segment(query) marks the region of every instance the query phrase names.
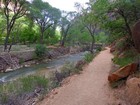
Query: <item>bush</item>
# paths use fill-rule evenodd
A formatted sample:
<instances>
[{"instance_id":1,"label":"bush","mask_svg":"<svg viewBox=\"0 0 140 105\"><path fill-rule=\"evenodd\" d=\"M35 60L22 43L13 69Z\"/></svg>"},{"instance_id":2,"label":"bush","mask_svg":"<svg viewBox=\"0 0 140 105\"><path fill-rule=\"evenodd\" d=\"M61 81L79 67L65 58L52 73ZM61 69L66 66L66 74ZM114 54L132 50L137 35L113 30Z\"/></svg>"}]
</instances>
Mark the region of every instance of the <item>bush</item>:
<instances>
[{"instance_id":1,"label":"bush","mask_svg":"<svg viewBox=\"0 0 140 105\"><path fill-rule=\"evenodd\" d=\"M88 63L89 63L93 60L94 56L94 54L90 53L86 53L88 54L85 54L84 60Z\"/></svg>"},{"instance_id":2,"label":"bush","mask_svg":"<svg viewBox=\"0 0 140 105\"><path fill-rule=\"evenodd\" d=\"M102 47L97 47L97 51L99 52L102 51Z\"/></svg>"},{"instance_id":3,"label":"bush","mask_svg":"<svg viewBox=\"0 0 140 105\"><path fill-rule=\"evenodd\" d=\"M80 72L81 70L82 72L82 66L86 63L84 61L80 61L80 63L78 63L75 65L74 63L66 62L60 69L60 71L58 71L52 72L51 80L50 78L52 85L51 83L52 86L50 87L55 87L59 86L61 81L65 78L66 78L71 75L75 74L79 74Z\"/></svg>"},{"instance_id":4,"label":"bush","mask_svg":"<svg viewBox=\"0 0 140 105\"><path fill-rule=\"evenodd\" d=\"M37 45L36 46L35 51L37 58L42 59L45 55L46 49L45 45L39 44Z\"/></svg>"},{"instance_id":5,"label":"bush","mask_svg":"<svg viewBox=\"0 0 140 105\"><path fill-rule=\"evenodd\" d=\"M136 53L136 50L132 48L131 49L123 51L122 55L123 53L123 55L119 57L120 56L116 56L113 58L113 62L116 64L121 66L122 67L134 62L137 62L140 56L138 53L137 51Z\"/></svg>"},{"instance_id":6,"label":"bush","mask_svg":"<svg viewBox=\"0 0 140 105\"><path fill-rule=\"evenodd\" d=\"M29 92L35 90L36 88L40 88L47 89L48 83L48 79L44 78L46 77L38 76L27 76L29 77L21 78L20 81L22 85L21 90L24 92Z\"/></svg>"}]
</instances>

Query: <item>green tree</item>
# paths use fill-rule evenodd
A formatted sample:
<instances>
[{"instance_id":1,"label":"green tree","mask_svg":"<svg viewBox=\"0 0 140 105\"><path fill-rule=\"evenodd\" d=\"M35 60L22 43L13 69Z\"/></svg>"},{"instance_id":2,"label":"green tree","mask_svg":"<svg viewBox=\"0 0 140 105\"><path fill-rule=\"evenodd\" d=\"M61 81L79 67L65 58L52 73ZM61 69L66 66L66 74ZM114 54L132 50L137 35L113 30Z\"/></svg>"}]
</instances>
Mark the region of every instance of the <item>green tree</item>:
<instances>
[{"instance_id":1,"label":"green tree","mask_svg":"<svg viewBox=\"0 0 140 105\"><path fill-rule=\"evenodd\" d=\"M91 54L93 52L93 48L95 43L95 34L98 27L98 17L96 17L96 15L94 11L92 9L90 4L88 2L88 8L84 9L81 5L77 3L76 6L79 6L76 8L81 8L81 10L79 14L80 19L81 23L85 26L83 27L86 28L89 33L90 36L92 40L91 49L90 47Z\"/></svg>"},{"instance_id":2,"label":"green tree","mask_svg":"<svg viewBox=\"0 0 140 105\"><path fill-rule=\"evenodd\" d=\"M40 43L44 43L44 35L45 31L51 27L55 26L61 15L61 13L59 9L55 8L50 5L49 4L49 3L41 1L42 0L33 0L33 2L31 4L30 12L31 12L30 16L35 22L36 23L38 24L40 31Z\"/></svg>"},{"instance_id":3,"label":"green tree","mask_svg":"<svg viewBox=\"0 0 140 105\"><path fill-rule=\"evenodd\" d=\"M18 19L24 16L27 12L28 2L25 0L1 0L0 4L1 6L0 8L5 17L6 21L6 36L4 44L4 51L8 50L7 49L7 46L11 32L17 19Z\"/></svg>"},{"instance_id":4,"label":"green tree","mask_svg":"<svg viewBox=\"0 0 140 105\"><path fill-rule=\"evenodd\" d=\"M60 20L61 34L60 45L63 46L65 45L65 42L68 35L69 30L72 25L73 22L72 22L74 19L76 14L74 13L76 12L68 12L68 13L64 11L63 10L62 16Z\"/></svg>"}]
</instances>

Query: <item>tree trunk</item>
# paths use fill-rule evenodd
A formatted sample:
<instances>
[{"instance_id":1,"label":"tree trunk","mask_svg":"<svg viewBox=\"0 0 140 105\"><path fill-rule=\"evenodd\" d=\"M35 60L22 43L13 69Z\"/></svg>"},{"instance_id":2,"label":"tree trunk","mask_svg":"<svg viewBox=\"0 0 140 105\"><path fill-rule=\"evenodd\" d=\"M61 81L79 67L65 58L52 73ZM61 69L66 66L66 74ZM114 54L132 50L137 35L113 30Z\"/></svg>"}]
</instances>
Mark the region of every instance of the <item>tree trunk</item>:
<instances>
[{"instance_id":1,"label":"tree trunk","mask_svg":"<svg viewBox=\"0 0 140 105\"><path fill-rule=\"evenodd\" d=\"M4 44L4 53L7 49L8 44L10 33L10 32L7 28L7 33Z\"/></svg>"},{"instance_id":2,"label":"tree trunk","mask_svg":"<svg viewBox=\"0 0 140 105\"><path fill-rule=\"evenodd\" d=\"M126 27L129 34L132 39L132 32L128 22L126 18L124 17Z\"/></svg>"},{"instance_id":3,"label":"tree trunk","mask_svg":"<svg viewBox=\"0 0 140 105\"><path fill-rule=\"evenodd\" d=\"M65 44L65 41L63 39L61 42L61 43L62 48Z\"/></svg>"},{"instance_id":4,"label":"tree trunk","mask_svg":"<svg viewBox=\"0 0 140 105\"><path fill-rule=\"evenodd\" d=\"M65 44L66 36L68 35L64 35L61 41L61 46L64 46Z\"/></svg>"},{"instance_id":5,"label":"tree trunk","mask_svg":"<svg viewBox=\"0 0 140 105\"><path fill-rule=\"evenodd\" d=\"M10 52L13 44L14 44L14 34L12 37L12 41L9 47L8 52Z\"/></svg>"},{"instance_id":6,"label":"tree trunk","mask_svg":"<svg viewBox=\"0 0 140 105\"><path fill-rule=\"evenodd\" d=\"M92 38L92 42L90 52L93 53L94 46L95 42L94 36L92 35L91 34Z\"/></svg>"},{"instance_id":7,"label":"tree trunk","mask_svg":"<svg viewBox=\"0 0 140 105\"><path fill-rule=\"evenodd\" d=\"M40 44L44 44L44 39L43 41L44 37L44 31L41 31L40 40Z\"/></svg>"}]
</instances>

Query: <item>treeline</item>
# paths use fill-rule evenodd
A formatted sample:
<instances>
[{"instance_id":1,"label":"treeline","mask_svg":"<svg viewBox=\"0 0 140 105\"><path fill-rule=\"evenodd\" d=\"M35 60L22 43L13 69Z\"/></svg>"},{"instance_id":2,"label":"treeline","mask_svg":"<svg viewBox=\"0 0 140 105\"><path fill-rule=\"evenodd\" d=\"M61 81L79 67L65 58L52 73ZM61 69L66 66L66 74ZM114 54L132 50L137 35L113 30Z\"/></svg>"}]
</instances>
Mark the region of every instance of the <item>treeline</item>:
<instances>
[{"instance_id":1,"label":"treeline","mask_svg":"<svg viewBox=\"0 0 140 105\"><path fill-rule=\"evenodd\" d=\"M10 50L10 49L13 44L21 43L19 44L35 43L48 44L53 44L57 43L60 39L61 37L61 45L65 45L64 44L65 37L69 28L71 24L70 23L71 19L73 19L74 13L75 12L67 12L61 11L58 9L54 7L53 7L48 3L41 0L34 0L31 2L29 2L25 0L1 0L0 3L0 40L1 44L4 44L4 51ZM60 29L58 31L56 30L59 26ZM61 35L60 33L61 30ZM10 47L8 46L11 45Z\"/></svg>"},{"instance_id":2,"label":"treeline","mask_svg":"<svg viewBox=\"0 0 140 105\"><path fill-rule=\"evenodd\" d=\"M66 44L74 44L85 43L90 44L91 41L95 42L95 38L93 36L95 30L91 29L92 27L87 27L85 21L84 23L85 20L89 22L93 21L92 17L88 19L87 16L89 14L81 14L81 19L79 13L72 11L71 12L61 11L57 8L53 7L48 3L41 0L34 0L31 2L26 1L28 0L1 0L0 5L0 41L4 46L4 51L10 51L11 48L13 44L31 44L35 43L48 44L54 44L58 43L62 46ZM101 33L101 36L98 36L97 38L98 42L104 34L105 33ZM92 24L93 22L89 25L94 26ZM91 36L87 35L90 34Z\"/></svg>"},{"instance_id":3,"label":"treeline","mask_svg":"<svg viewBox=\"0 0 140 105\"><path fill-rule=\"evenodd\" d=\"M95 42L103 43L107 42L111 43L121 38L125 38L126 44L129 46L133 46L132 33L132 28L133 24L139 20L140 16L140 11L139 13L140 5L140 0L112 0L114 1L106 0L91 0L86 3L86 7L83 7L80 3L75 3L75 8L77 8L77 12L68 12L62 11L52 6L48 3L41 0L34 0L31 2L24 0L1 0L0 5L0 40L1 44L4 44L4 50L10 50L11 47L6 46L16 44L18 43L23 44L35 43L48 44L54 44L59 43L62 47L66 44L84 44L86 43L91 44L91 51L93 48Z\"/></svg>"}]
</instances>

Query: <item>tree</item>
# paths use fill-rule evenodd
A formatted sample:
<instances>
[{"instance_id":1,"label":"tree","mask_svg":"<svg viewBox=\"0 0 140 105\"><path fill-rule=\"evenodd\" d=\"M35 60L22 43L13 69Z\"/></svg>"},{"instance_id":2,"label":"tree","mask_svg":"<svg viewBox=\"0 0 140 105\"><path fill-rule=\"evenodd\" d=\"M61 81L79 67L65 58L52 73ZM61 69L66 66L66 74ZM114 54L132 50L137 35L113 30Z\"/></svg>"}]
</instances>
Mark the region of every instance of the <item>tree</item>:
<instances>
[{"instance_id":1,"label":"tree","mask_svg":"<svg viewBox=\"0 0 140 105\"><path fill-rule=\"evenodd\" d=\"M61 15L61 13L59 9L55 8L50 5L49 4L49 3L41 1L42 0L33 0L32 4L31 2L31 7L30 9L31 13L30 17L37 23L40 29L40 43L44 43L44 35L45 31L51 27L55 24L56 24L56 23L59 19Z\"/></svg>"},{"instance_id":2,"label":"tree","mask_svg":"<svg viewBox=\"0 0 140 105\"><path fill-rule=\"evenodd\" d=\"M134 23L140 18L140 14L138 10L140 9L139 4L140 6L140 1L138 0L117 0L113 1L107 0L101 0L93 1L95 0L90 0L91 8L92 6L92 11L94 11L97 16L99 20L100 21L98 21L101 28L106 31L109 35L109 40L110 38L112 43L115 40L119 39L123 37L125 37L128 44L131 46L133 45L132 35L132 31L131 28Z\"/></svg>"},{"instance_id":3,"label":"tree","mask_svg":"<svg viewBox=\"0 0 140 105\"><path fill-rule=\"evenodd\" d=\"M2 12L6 18L6 36L4 44L4 51L5 51L7 50L7 46L11 32L17 19L21 18L23 16L27 13L27 8L28 2L25 0L2 0L0 3Z\"/></svg>"},{"instance_id":4,"label":"tree","mask_svg":"<svg viewBox=\"0 0 140 105\"><path fill-rule=\"evenodd\" d=\"M88 35L89 33L87 29L85 27L80 21L79 23L80 17L76 17L74 21L73 20L73 24L70 29L68 33L67 39L68 43L73 45L78 44L78 45L82 44L86 45L84 44L89 44L90 41L91 43L91 37Z\"/></svg>"},{"instance_id":5,"label":"tree","mask_svg":"<svg viewBox=\"0 0 140 105\"><path fill-rule=\"evenodd\" d=\"M79 14L80 19L81 23L85 26L83 27L87 29L92 40L91 48L90 49L91 53L93 53L93 49L95 42L95 37L94 36L96 31L98 27L98 18L97 18L95 13L94 10L93 11L90 4L88 4L88 8L84 9L80 4L76 3L76 6L79 6L76 8L82 8L79 10L81 10Z\"/></svg>"},{"instance_id":6,"label":"tree","mask_svg":"<svg viewBox=\"0 0 140 105\"><path fill-rule=\"evenodd\" d=\"M65 43L68 33L69 30L72 25L72 21L74 20L76 14L74 13L76 12L68 12L68 13L64 11L63 10L62 16L60 22L61 32L61 36L60 45L63 46L65 45Z\"/></svg>"}]
</instances>

